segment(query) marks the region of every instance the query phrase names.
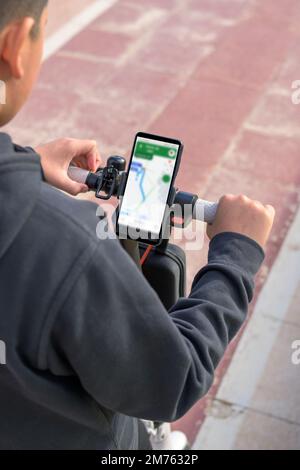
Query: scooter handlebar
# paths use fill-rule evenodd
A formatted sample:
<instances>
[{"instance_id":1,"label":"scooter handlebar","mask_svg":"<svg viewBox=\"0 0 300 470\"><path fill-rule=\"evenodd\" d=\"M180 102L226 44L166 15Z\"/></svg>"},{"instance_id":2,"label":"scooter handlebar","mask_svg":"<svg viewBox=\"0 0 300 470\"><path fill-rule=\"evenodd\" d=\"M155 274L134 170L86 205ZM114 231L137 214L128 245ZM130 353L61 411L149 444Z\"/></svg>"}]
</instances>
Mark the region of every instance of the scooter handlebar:
<instances>
[{"instance_id":1,"label":"scooter handlebar","mask_svg":"<svg viewBox=\"0 0 300 470\"><path fill-rule=\"evenodd\" d=\"M218 203L210 202L202 199L198 199L195 204L193 214L193 219L201 221L210 224L215 220L216 215L218 208ZM69 177L73 180L79 183L84 184L86 183L90 172L79 168L74 166L70 166L68 173Z\"/></svg>"},{"instance_id":2,"label":"scooter handlebar","mask_svg":"<svg viewBox=\"0 0 300 470\"><path fill-rule=\"evenodd\" d=\"M195 204L193 215L193 219L201 221L210 224L214 222L217 213L218 207L218 203L208 201L200 199L199 198Z\"/></svg>"},{"instance_id":3,"label":"scooter handlebar","mask_svg":"<svg viewBox=\"0 0 300 470\"><path fill-rule=\"evenodd\" d=\"M74 166L70 166L68 170L68 176L74 181L81 184L85 184L87 180L89 173L89 171L85 170L82 169Z\"/></svg>"}]
</instances>

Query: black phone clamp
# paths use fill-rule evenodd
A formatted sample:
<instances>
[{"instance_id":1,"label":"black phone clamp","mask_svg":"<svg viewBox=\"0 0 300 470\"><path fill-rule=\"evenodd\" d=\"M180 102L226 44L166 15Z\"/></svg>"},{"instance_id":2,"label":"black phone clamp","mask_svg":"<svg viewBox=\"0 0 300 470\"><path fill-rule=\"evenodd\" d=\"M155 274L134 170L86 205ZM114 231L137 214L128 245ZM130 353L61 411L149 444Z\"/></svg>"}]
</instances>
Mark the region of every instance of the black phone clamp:
<instances>
[{"instance_id":1,"label":"black phone clamp","mask_svg":"<svg viewBox=\"0 0 300 470\"><path fill-rule=\"evenodd\" d=\"M86 183L90 190L94 190L96 198L103 200L109 200L111 197L120 195L126 178L125 167L126 169L126 162L125 158L118 156L112 156L107 160L107 164L105 168L101 168L95 173L89 173L87 178Z\"/></svg>"}]
</instances>

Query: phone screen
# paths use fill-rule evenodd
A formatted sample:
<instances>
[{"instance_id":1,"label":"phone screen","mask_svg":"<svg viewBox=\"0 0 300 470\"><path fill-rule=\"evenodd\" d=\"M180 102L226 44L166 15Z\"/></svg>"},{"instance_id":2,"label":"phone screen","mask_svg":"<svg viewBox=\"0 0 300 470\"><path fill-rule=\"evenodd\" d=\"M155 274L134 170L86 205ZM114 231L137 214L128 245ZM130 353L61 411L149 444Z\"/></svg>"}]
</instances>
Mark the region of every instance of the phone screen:
<instances>
[{"instance_id":1,"label":"phone screen","mask_svg":"<svg viewBox=\"0 0 300 470\"><path fill-rule=\"evenodd\" d=\"M162 141L155 139L137 136L130 165L126 187L119 214L118 223L119 234L123 234L129 228L140 231L142 239L159 239L162 225L171 188L173 184L174 176L177 167L176 163L179 155L180 143L173 143Z\"/></svg>"}]
</instances>

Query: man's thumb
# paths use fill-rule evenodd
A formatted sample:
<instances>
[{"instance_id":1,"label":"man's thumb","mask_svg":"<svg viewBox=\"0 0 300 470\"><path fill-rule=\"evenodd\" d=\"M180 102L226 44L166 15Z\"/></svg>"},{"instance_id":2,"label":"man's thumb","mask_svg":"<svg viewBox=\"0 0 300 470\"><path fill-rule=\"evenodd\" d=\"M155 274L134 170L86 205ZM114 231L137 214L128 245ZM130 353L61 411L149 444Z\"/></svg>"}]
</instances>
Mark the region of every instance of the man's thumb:
<instances>
[{"instance_id":1,"label":"man's thumb","mask_svg":"<svg viewBox=\"0 0 300 470\"><path fill-rule=\"evenodd\" d=\"M88 186L84 184L78 183L75 182L68 178L65 182L64 185L64 187L62 189L68 193L73 196L77 196L79 194L83 193L87 193L89 190Z\"/></svg>"}]
</instances>

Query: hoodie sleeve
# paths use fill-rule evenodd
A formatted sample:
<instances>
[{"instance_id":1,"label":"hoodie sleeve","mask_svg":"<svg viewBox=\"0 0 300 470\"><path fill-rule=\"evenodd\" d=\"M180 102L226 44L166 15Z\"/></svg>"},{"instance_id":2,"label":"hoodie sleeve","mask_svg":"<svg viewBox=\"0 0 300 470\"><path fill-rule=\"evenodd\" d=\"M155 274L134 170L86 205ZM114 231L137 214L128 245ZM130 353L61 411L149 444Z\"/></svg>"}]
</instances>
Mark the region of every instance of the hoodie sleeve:
<instances>
[{"instance_id":1,"label":"hoodie sleeve","mask_svg":"<svg viewBox=\"0 0 300 470\"><path fill-rule=\"evenodd\" d=\"M32 153L36 154L35 150L31 147L27 146L28 147L23 147L17 144L14 144L14 149L16 153L27 153L32 154Z\"/></svg>"},{"instance_id":2,"label":"hoodie sleeve","mask_svg":"<svg viewBox=\"0 0 300 470\"><path fill-rule=\"evenodd\" d=\"M24 147L21 146L17 144L12 144L14 145L14 149L16 153L18 153L33 154L38 155L35 150L31 147L30 146ZM42 179L45 183L46 181L44 173L42 166L41 167L41 171Z\"/></svg>"},{"instance_id":3,"label":"hoodie sleeve","mask_svg":"<svg viewBox=\"0 0 300 470\"><path fill-rule=\"evenodd\" d=\"M114 243L99 244L93 258L76 283L56 319L48 348L48 367L55 375L57 368L57 350L65 358L87 392L102 406L113 411L140 418L171 422L184 415L209 389L213 381L214 371L223 355L226 348L245 320L249 303L253 297L254 278L264 258L263 250L253 241L239 234L225 233L215 237L210 244L208 263L195 277L190 296L182 299L167 313L157 296L120 246Z\"/></svg>"}]
</instances>

